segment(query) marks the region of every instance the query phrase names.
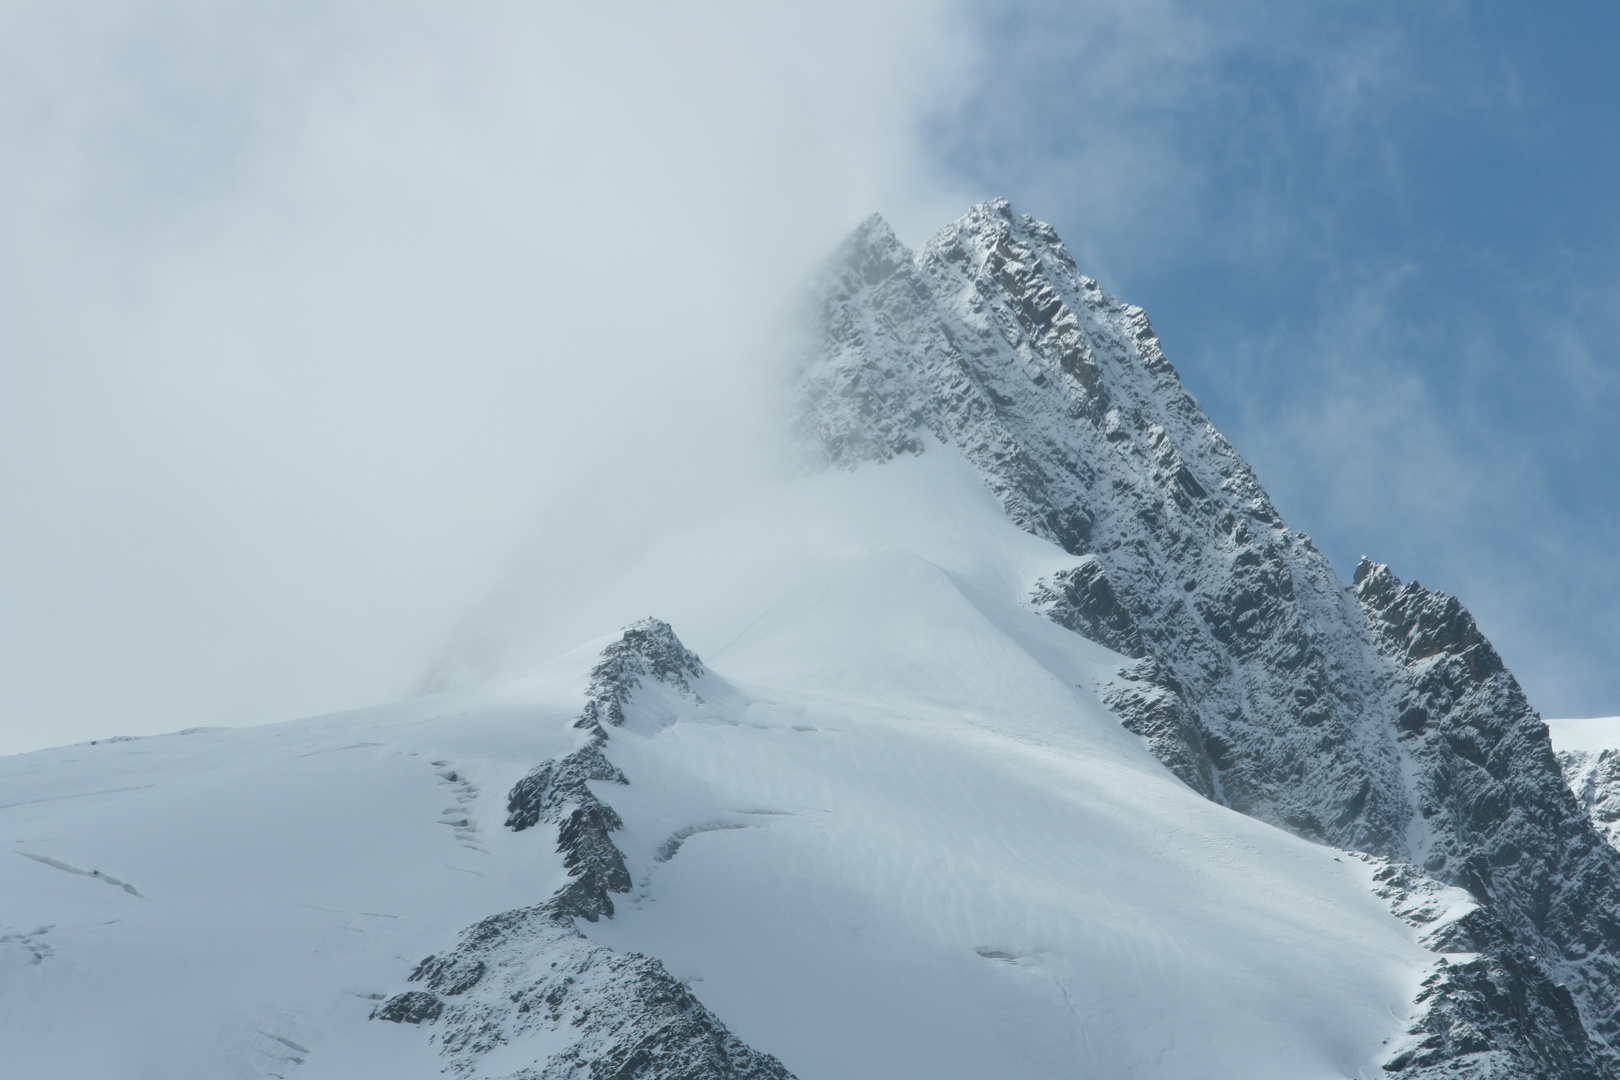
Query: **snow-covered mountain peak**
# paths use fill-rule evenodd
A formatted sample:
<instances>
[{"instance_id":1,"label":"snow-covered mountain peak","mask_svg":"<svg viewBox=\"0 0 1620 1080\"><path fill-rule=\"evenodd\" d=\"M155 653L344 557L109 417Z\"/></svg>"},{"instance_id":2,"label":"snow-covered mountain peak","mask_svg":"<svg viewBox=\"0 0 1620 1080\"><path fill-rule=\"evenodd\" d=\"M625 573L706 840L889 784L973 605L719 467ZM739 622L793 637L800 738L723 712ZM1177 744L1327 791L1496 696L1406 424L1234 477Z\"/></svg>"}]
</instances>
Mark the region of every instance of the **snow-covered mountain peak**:
<instances>
[{"instance_id":1,"label":"snow-covered mountain peak","mask_svg":"<svg viewBox=\"0 0 1620 1080\"><path fill-rule=\"evenodd\" d=\"M1054 231L998 199L975 207L913 253L874 215L827 261L810 288L820 330L797 370L798 436L825 465L644 529L600 559L555 560L571 586L545 594L547 632L496 681L349 714L241 731L208 731L0 759L0 825L15 853L0 884L0 1043L20 1075L193 1077L724 1080L1130 1076L1170 1080L1320 1076L1613 1078L1620 1021L1620 862L1561 779L1543 725L1461 604L1366 561L1346 586L1304 535L1287 529L1250 469L1182 385L1145 316L1081 275ZM1578 783L1588 804L1610 806L1611 768ZM566 526L594 539L603 523L579 512Z\"/></svg>"},{"instance_id":2,"label":"snow-covered mountain peak","mask_svg":"<svg viewBox=\"0 0 1620 1080\"><path fill-rule=\"evenodd\" d=\"M816 286L825 332L800 381L799 398L805 433L835 465L921 452L929 437L954 447L976 468L1013 522L1073 553L1094 556L1095 571L1162 665L1165 718L1137 718L1141 732L1190 784L1213 775L1230 805L1342 845L1402 857L1409 812L1390 738L1359 722L1368 688L1330 659L1359 633L1358 620L1336 576L1305 537L1287 532L1251 471L1182 385L1141 310L1121 303L1079 274L1053 229L998 201L977 205L876 284L849 272L850 261L833 259ZM1301 712L1306 726L1332 736L1325 756L1299 734ZM1168 719L1185 705L1204 718L1196 729ZM1353 815L1342 810L1364 788Z\"/></svg>"},{"instance_id":3,"label":"snow-covered mountain peak","mask_svg":"<svg viewBox=\"0 0 1620 1080\"><path fill-rule=\"evenodd\" d=\"M606 648L591 672L586 706L576 726L593 730L598 737L606 738L602 725L621 726L625 719L623 708L644 677L690 694L689 680L701 677L705 670L699 658L679 641L669 624L655 618L645 618L627 627L620 638Z\"/></svg>"},{"instance_id":4,"label":"snow-covered mountain peak","mask_svg":"<svg viewBox=\"0 0 1620 1080\"><path fill-rule=\"evenodd\" d=\"M968 212L930 239L918 254L918 262L928 262L939 257L949 261L970 261L982 269L994 253L1002 259L1004 266L1015 265L1033 268L1044 259L1069 272L1076 272L1075 261L1051 226L1028 215L1018 213L1005 198L998 197L975 205ZM1098 286L1095 280L1080 276L1081 287L1087 292L1096 291Z\"/></svg>"},{"instance_id":5,"label":"snow-covered mountain peak","mask_svg":"<svg viewBox=\"0 0 1620 1080\"><path fill-rule=\"evenodd\" d=\"M888 278L905 262L910 260L911 254L901 243L886 220L880 214L874 213L864 220L843 242L836 253L826 261L829 266L842 263L855 280L871 285L875 285Z\"/></svg>"},{"instance_id":6,"label":"snow-covered mountain peak","mask_svg":"<svg viewBox=\"0 0 1620 1080\"><path fill-rule=\"evenodd\" d=\"M1590 912L1620 908L1620 866L1564 787L1544 729L1515 681L1460 603L1364 561L1347 589L1304 534L1289 531L1252 472L1180 382L1143 311L1115 300L1078 271L1054 230L997 200L978 205L902 261L889 237L869 228L853 250L881 251L858 265L895 268L885 278L830 262L814 289L825 331L797 387L803 436L833 465L889 460L942 442L971 462L1013 523L1093 562L1037 585L1030 602L1073 630L1142 657L1104 695L1124 724L1190 787L1220 802L1307 837L1416 864L1481 899L1477 937L1563 960L1506 965L1503 976L1546 1005L1547 1015L1495 1040L1542 1072L1613 1067L1602 1044L1620 1029L1620 930ZM1572 1022L1549 988L1562 982L1574 989L1588 1033L1533 1050L1538 1029ZM1403 1058L1402 1069L1426 1070L1463 1053L1467 1040L1439 1038L1442 1050Z\"/></svg>"},{"instance_id":7,"label":"snow-covered mountain peak","mask_svg":"<svg viewBox=\"0 0 1620 1080\"><path fill-rule=\"evenodd\" d=\"M824 266L814 285L824 333L801 378L799 397L805 432L835 464L919 452L924 431L957 446L992 476L991 483L1015 521L1077 553L1088 549L1093 522L1064 515L1095 471L1077 467L1098 442L1177 482L1191 499L1213 492L1233 509L1271 526L1278 519L1253 475L1182 387L1141 309L1120 303L1079 272L1054 230L998 200L978 205L914 253L907 252L880 221L869 219Z\"/></svg>"}]
</instances>

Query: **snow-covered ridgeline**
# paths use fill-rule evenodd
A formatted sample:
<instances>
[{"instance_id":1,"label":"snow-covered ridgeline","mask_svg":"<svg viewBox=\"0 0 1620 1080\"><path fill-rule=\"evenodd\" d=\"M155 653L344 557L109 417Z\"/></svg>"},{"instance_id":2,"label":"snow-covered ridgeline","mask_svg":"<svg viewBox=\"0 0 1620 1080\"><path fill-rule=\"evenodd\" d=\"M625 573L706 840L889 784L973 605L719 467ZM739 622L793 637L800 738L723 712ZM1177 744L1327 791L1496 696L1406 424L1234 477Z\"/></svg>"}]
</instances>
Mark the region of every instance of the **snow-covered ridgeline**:
<instances>
[{"instance_id":1,"label":"snow-covered ridgeline","mask_svg":"<svg viewBox=\"0 0 1620 1080\"><path fill-rule=\"evenodd\" d=\"M836 465L920 451L928 434L957 447L979 470L1015 522L1076 554L1091 554L1194 714L1224 803L1343 847L1404 857L1411 814L1392 733L1362 722L1373 688L1362 665L1344 662L1366 645L1353 602L1305 536L1288 531L1250 470L1181 384L1141 310L1120 303L1079 272L1053 230L997 201L976 207L912 255L877 217L863 224L816 282L826 334L800 381L799 400L809 433Z\"/></svg>"},{"instance_id":2,"label":"snow-covered ridgeline","mask_svg":"<svg viewBox=\"0 0 1620 1080\"><path fill-rule=\"evenodd\" d=\"M675 708L702 703L687 683L705 674L701 663L661 620L647 619L628 627L593 667L584 708L573 726L587 733L586 743L561 759L544 761L516 784L509 795L507 827L519 832L542 822L557 826L557 848L571 879L543 903L491 916L464 930L454 949L422 959L408 978L423 987L398 993L377 1008L372 1017L403 1024L439 1023L433 1037L458 1075L509 1075L515 1080L574 1080L583 1069L590 1076L633 1076L641 1080L793 1080L778 1061L743 1044L653 957L619 953L591 942L573 923L576 917L593 923L614 913L611 894L631 892L631 876L611 834L624 828L618 813L591 789L590 782L624 785L629 781L604 755L609 729L624 724L624 708L646 679L674 697Z\"/></svg>"},{"instance_id":3,"label":"snow-covered ridgeline","mask_svg":"<svg viewBox=\"0 0 1620 1080\"><path fill-rule=\"evenodd\" d=\"M951 444L973 463L1014 522L1094 561L1087 585L1119 598L1114 634L1129 620L1147 655L1109 700L1183 781L1236 809L1328 843L1415 863L1480 899L1503 994L1530 1003L1521 1015L1472 1018L1491 1037L1443 1039L1435 1054L1406 1059L1408 1071L1464 1065L1487 1072L1498 1053L1538 1075L1614 1074L1608 1042L1620 1034L1620 926L1605 913L1620 910L1620 859L1596 835L1564 786L1542 726L1514 680L1457 602L1365 562L1347 590L1304 534L1289 532L1246 464L1182 386L1141 310L1118 302L1081 274L1053 230L997 201L979 205L912 254L876 216L863 224L819 275L814 289L824 336L804 365L797 392L808 441L837 466L922 452L929 437ZM1571 1035L1568 984L1587 1030ZM1060 614L1050 583L1033 597Z\"/></svg>"}]
</instances>

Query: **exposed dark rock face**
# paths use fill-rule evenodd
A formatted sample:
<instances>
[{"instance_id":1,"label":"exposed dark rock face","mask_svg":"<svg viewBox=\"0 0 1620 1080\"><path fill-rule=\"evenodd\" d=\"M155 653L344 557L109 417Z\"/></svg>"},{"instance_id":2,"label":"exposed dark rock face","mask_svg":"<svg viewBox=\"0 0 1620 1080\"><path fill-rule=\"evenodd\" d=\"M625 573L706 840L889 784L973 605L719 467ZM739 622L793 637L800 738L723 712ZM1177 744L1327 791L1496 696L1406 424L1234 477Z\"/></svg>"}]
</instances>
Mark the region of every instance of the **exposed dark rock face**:
<instances>
[{"instance_id":1,"label":"exposed dark rock face","mask_svg":"<svg viewBox=\"0 0 1620 1080\"><path fill-rule=\"evenodd\" d=\"M561 760L543 762L515 785L508 798L508 827L520 831L543 821L559 825L559 848L567 868L575 880L551 902L563 913L594 921L615 911L609 894L630 891L630 873L609 834L624 827L619 815L590 790L589 781L627 784L625 776L607 760L602 749L608 738L606 725L616 727L624 722L623 706L647 677L690 694L689 679L702 673L701 661L681 644L667 623L649 618L627 628L621 638L609 646L591 672L586 703L574 726L590 731L592 741Z\"/></svg>"},{"instance_id":2,"label":"exposed dark rock face","mask_svg":"<svg viewBox=\"0 0 1620 1080\"><path fill-rule=\"evenodd\" d=\"M598 781L625 784L629 781L609 762L601 751L603 736L559 761L544 762L519 781L509 794L507 826L518 832L543 821L557 822L557 816L564 806L601 806L586 781Z\"/></svg>"},{"instance_id":3,"label":"exposed dark rock face","mask_svg":"<svg viewBox=\"0 0 1620 1080\"><path fill-rule=\"evenodd\" d=\"M1211 424L1165 357L1145 313L1107 296L1077 268L1052 229L997 201L980 205L913 254L875 216L862 225L816 279L815 304L823 335L801 371L797 397L807 442L834 466L881 460L947 443L974 465L1015 523L1089 560L1062 580L1037 582L1031 600L1064 625L1139 660L1105 690L1105 699L1184 782L1234 808L1312 839L1421 866L1439 881L1466 888L1480 903L1480 957L1448 965L1424 991L1425 1043L1392 1069L1415 1076L1618 1076L1609 1041L1620 1037L1620 863L1564 785L1542 724L1462 606L1365 563L1347 590L1304 534L1289 532L1246 463Z\"/></svg>"},{"instance_id":4,"label":"exposed dark rock face","mask_svg":"<svg viewBox=\"0 0 1620 1080\"><path fill-rule=\"evenodd\" d=\"M541 1030L570 1032L568 1048L507 1075L509 1080L579 1080L583 1077L646 1080L791 1080L791 1075L777 1060L742 1043L654 958L617 952L589 942L554 902L493 916L465 930L452 953L423 961L410 978L429 987L396 995L374 1012L374 1018L414 1023L438 1023L436 1036L454 1074L476 1072L485 1053Z\"/></svg>"},{"instance_id":5,"label":"exposed dark rock face","mask_svg":"<svg viewBox=\"0 0 1620 1080\"><path fill-rule=\"evenodd\" d=\"M463 931L453 951L423 959L408 978L427 989L400 992L373 1011L373 1019L432 1024L451 1071L463 1075L478 1071L483 1054L538 1030L570 1032L568 1047L506 1076L516 1080L793 1080L780 1062L743 1044L654 958L620 953L592 943L575 927L575 917L593 922L614 915L611 894L631 891L630 873L610 834L622 828L620 816L591 790L589 782L627 784L629 780L606 758L607 728L622 725L634 692L649 678L699 704L688 681L704 674L700 660L680 643L667 623L649 618L628 628L592 669L586 703L574 726L590 731L588 743L562 760L542 763L512 788L507 825L517 832L543 822L558 826L558 850L572 879L544 903L488 917Z\"/></svg>"},{"instance_id":6,"label":"exposed dark rock face","mask_svg":"<svg viewBox=\"0 0 1620 1080\"><path fill-rule=\"evenodd\" d=\"M1088 556L1079 565L1059 572L1047 580L1037 582L1030 598L1037 606L1044 607L1052 621L1135 660L1147 655L1136 621L1117 596L1100 561L1093 556Z\"/></svg>"},{"instance_id":7,"label":"exposed dark rock face","mask_svg":"<svg viewBox=\"0 0 1620 1080\"><path fill-rule=\"evenodd\" d=\"M1383 863L1374 873L1375 892L1391 904L1392 911L1419 931L1419 942L1441 955L1415 999L1415 1018L1382 1065L1385 1071L1406 1080L1438 1080L1445 1077L1569 1076L1595 1079L1603 1074L1589 1060L1588 1037L1569 989L1551 980L1543 966L1514 941L1495 913L1462 888L1444 885L1411 864Z\"/></svg>"},{"instance_id":8,"label":"exposed dark rock face","mask_svg":"<svg viewBox=\"0 0 1620 1080\"><path fill-rule=\"evenodd\" d=\"M649 618L630 625L619 640L608 646L591 672L586 705L574 725L605 737L602 725L619 726L624 722L623 707L644 678L650 678L689 693L688 679L700 677L704 669L697 655L684 647L666 622Z\"/></svg>"},{"instance_id":9,"label":"exposed dark rock face","mask_svg":"<svg viewBox=\"0 0 1620 1080\"><path fill-rule=\"evenodd\" d=\"M1567 1077L1594 1080L1602 1075L1586 1048L1588 1038L1572 997L1566 987L1553 983L1535 959L1510 945L1453 964L1445 957L1425 981L1416 1003L1423 1012L1401 1047L1383 1066L1386 1072L1410 1080L1435 1080L1445 1077Z\"/></svg>"},{"instance_id":10,"label":"exposed dark rock face","mask_svg":"<svg viewBox=\"0 0 1620 1080\"><path fill-rule=\"evenodd\" d=\"M1117 681L1103 690L1103 701L1120 719L1123 726L1144 738L1152 752L1187 785L1207 798L1217 799L1215 770L1195 717L1182 698L1180 688L1170 670L1150 655L1138 663L1120 668Z\"/></svg>"},{"instance_id":11,"label":"exposed dark rock face","mask_svg":"<svg viewBox=\"0 0 1620 1080\"><path fill-rule=\"evenodd\" d=\"M1099 559L1087 554L1079 564L1037 582L1029 599L1059 625L1140 662L1119 669L1120 680L1104 691L1104 699L1126 728L1144 737L1155 755L1189 786L1208 798L1216 798L1214 770L1193 712L1184 704L1180 687L1171 671L1148 654L1135 619L1116 594Z\"/></svg>"},{"instance_id":12,"label":"exposed dark rock face","mask_svg":"<svg viewBox=\"0 0 1620 1080\"><path fill-rule=\"evenodd\" d=\"M1355 590L1381 653L1396 665L1386 701L1406 756L1415 767L1414 797L1425 828L1413 854L1429 872L1467 888L1487 906L1502 927L1504 959L1524 953L1584 1001L1586 1027L1607 1041L1620 1035L1620 859L1595 831L1563 779L1545 727L1468 613L1454 598L1400 581L1386 568L1363 559L1355 574Z\"/></svg>"},{"instance_id":13,"label":"exposed dark rock face","mask_svg":"<svg viewBox=\"0 0 1620 1080\"><path fill-rule=\"evenodd\" d=\"M558 849L573 880L552 902L568 913L593 921L615 913L610 894L630 891L630 876L621 853L613 843L610 834L624 827L619 815L589 789L588 781L628 784L622 773L607 760L601 749L607 736L596 726L590 743L559 761L546 761L517 783L509 796L507 826L518 832L542 821L558 825Z\"/></svg>"},{"instance_id":14,"label":"exposed dark rock face","mask_svg":"<svg viewBox=\"0 0 1620 1080\"><path fill-rule=\"evenodd\" d=\"M401 1023L419 1024L435 1020L442 1014L443 1004L438 997L431 993L420 991L408 991L395 996L371 1012L372 1018Z\"/></svg>"}]
</instances>

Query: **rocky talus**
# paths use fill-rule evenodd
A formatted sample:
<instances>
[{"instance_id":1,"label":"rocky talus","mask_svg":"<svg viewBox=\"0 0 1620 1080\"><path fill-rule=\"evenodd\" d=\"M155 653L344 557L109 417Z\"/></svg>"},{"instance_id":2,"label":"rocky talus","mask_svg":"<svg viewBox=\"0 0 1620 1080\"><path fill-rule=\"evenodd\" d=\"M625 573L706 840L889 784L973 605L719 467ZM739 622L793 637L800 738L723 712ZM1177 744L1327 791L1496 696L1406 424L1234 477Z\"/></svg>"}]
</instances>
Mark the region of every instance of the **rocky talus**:
<instances>
[{"instance_id":1,"label":"rocky talus","mask_svg":"<svg viewBox=\"0 0 1620 1080\"><path fill-rule=\"evenodd\" d=\"M624 785L630 781L607 759L610 730L624 723L626 707L647 679L700 703L687 681L702 676L704 667L663 621L648 619L633 625L605 650L592 670L585 705L574 725L588 733L584 746L559 760L540 763L509 794L507 827L520 831L545 824L556 828L557 846L571 879L543 903L491 916L464 930L453 948L420 961L407 981L419 985L390 997L373 1012L373 1019L429 1026L454 1075L491 1075L480 1068L488 1052L547 1032L564 1045L526 1066L502 1074L505 1080L793 1080L778 1060L743 1044L657 960L637 953L621 953L590 942L575 926L576 917L592 922L614 915L613 895L631 891L625 859L611 835L623 827L619 816L590 784Z\"/></svg>"},{"instance_id":2,"label":"rocky talus","mask_svg":"<svg viewBox=\"0 0 1620 1080\"><path fill-rule=\"evenodd\" d=\"M1031 605L1128 659L1104 698L1182 780L1208 797L1309 838L1394 861L1413 879L1465 890L1478 907L1430 945L1448 957L1421 993L1417 1025L1384 1066L1398 1076L1617 1077L1610 1041L1620 1037L1620 857L1597 832L1562 778L1543 726L1510 673L1455 599L1398 580L1387 568L1364 561L1347 587L1303 533L1289 531L1250 469L1181 383L1142 309L1122 304L1081 273L1053 230L998 200L978 206L913 253L876 216L863 223L813 280L816 344L803 359L795 390L805 444L828 465L845 467L948 447L973 464L1014 522L1077 556L1070 571L1032 585Z\"/></svg>"}]
</instances>

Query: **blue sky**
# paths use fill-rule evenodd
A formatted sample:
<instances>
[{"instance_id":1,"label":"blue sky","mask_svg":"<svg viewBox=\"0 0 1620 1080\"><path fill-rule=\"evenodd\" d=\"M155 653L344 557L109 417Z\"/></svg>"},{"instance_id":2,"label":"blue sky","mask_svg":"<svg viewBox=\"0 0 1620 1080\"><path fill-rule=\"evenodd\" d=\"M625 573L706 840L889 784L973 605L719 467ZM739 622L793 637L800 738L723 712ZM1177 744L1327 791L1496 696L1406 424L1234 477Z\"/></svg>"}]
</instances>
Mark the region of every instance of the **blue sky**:
<instances>
[{"instance_id":1,"label":"blue sky","mask_svg":"<svg viewBox=\"0 0 1620 1080\"><path fill-rule=\"evenodd\" d=\"M1183 378L1253 464L1291 524L1309 531L1346 579L1361 553L1465 600L1547 716L1620 712L1620 576L1613 557L1620 514L1620 70L1620 7L1613 4L1152 4L1012 5L974 13L981 51L973 89L931 116L928 144L940 164L980 194L1001 194L1057 227L1081 262L1114 291L1148 310Z\"/></svg>"}]
</instances>

